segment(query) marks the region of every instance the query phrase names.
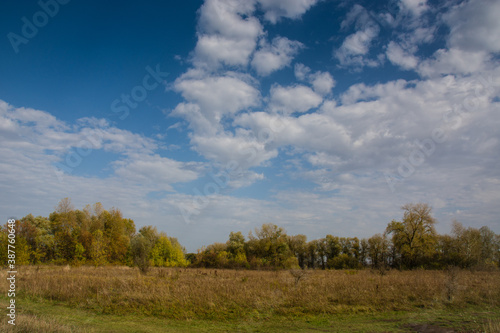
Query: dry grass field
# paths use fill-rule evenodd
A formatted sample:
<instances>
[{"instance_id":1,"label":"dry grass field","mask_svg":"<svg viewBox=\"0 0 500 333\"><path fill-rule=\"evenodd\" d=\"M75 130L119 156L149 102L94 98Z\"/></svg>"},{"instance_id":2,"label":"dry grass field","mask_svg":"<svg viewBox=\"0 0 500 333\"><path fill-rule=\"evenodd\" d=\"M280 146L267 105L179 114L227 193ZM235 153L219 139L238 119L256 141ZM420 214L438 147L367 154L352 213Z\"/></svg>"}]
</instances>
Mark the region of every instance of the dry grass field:
<instances>
[{"instance_id":1,"label":"dry grass field","mask_svg":"<svg viewBox=\"0 0 500 333\"><path fill-rule=\"evenodd\" d=\"M140 274L138 269L123 267L89 267L27 266L19 269L16 302L29 304L62 305L68 308L95 315L116 316L134 316L173 320L187 323L198 320L232 322L250 321L255 322L272 320L276 318L308 319L341 316L366 316L385 313L409 313L431 311L450 313L466 313L472 310L490 314L492 319L477 324L486 331L494 332L498 327L498 318L500 314L500 272L475 272L454 270L444 271L390 271L383 274L377 271L364 270L264 271L197 269L154 268L146 275ZM17 323L31 325L26 331L33 331L34 327L56 325L50 318L38 318L35 313L25 312ZM0 293L6 296L7 284L4 278L0 283ZM39 332L59 331L56 329L46 329ZM74 330L61 328L61 332Z\"/></svg>"}]
</instances>

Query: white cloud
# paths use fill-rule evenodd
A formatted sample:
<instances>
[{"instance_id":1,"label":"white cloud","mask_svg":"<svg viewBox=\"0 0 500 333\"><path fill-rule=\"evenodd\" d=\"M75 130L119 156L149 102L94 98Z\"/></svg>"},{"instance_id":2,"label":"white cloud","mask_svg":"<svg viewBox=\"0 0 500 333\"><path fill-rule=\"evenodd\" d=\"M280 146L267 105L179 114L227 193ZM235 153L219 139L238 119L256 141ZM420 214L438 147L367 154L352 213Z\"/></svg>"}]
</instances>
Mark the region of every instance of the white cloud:
<instances>
[{"instance_id":1,"label":"white cloud","mask_svg":"<svg viewBox=\"0 0 500 333\"><path fill-rule=\"evenodd\" d=\"M395 65L397 65L407 70L416 68L418 64L418 58L406 52L397 44L391 41L388 46L386 52L387 58Z\"/></svg>"},{"instance_id":2,"label":"white cloud","mask_svg":"<svg viewBox=\"0 0 500 333\"><path fill-rule=\"evenodd\" d=\"M200 35L198 41L196 48L197 64L201 66L207 64L211 66L217 66L221 61L227 65L238 66L236 65L244 66L248 64L249 58L256 46L256 42L255 39L244 39L240 40L227 38L223 36L215 35Z\"/></svg>"},{"instance_id":3,"label":"white cloud","mask_svg":"<svg viewBox=\"0 0 500 333\"><path fill-rule=\"evenodd\" d=\"M230 180L227 185L233 189L236 189L245 187L249 186L258 181L266 179L263 173L258 173L251 171L246 170L248 171L243 171L237 174L233 173L230 177Z\"/></svg>"},{"instance_id":4,"label":"white cloud","mask_svg":"<svg viewBox=\"0 0 500 333\"><path fill-rule=\"evenodd\" d=\"M235 163L237 169L241 168L244 171L251 167L258 166L268 160L277 156L277 151L274 149L267 149L265 142L262 142L255 138L247 137L240 134L233 135L229 133L225 133L214 136L206 137L194 135L191 141L198 152L208 159L217 163L225 167L231 162Z\"/></svg>"},{"instance_id":5,"label":"white cloud","mask_svg":"<svg viewBox=\"0 0 500 333\"><path fill-rule=\"evenodd\" d=\"M311 151L326 151L336 154L344 154L350 142L350 136L346 128L327 115L315 113L302 115L298 118L278 115L272 115L262 112L256 112L249 114L243 114L236 119L235 124L249 128L255 133L272 133L270 142L267 143L269 147L283 147L290 146Z\"/></svg>"},{"instance_id":6,"label":"white cloud","mask_svg":"<svg viewBox=\"0 0 500 333\"><path fill-rule=\"evenodd\" d=\"M217 122L212 119L209 120L202 112L200 106L194 103L179 103L170 115L172 116L181 117L187 120L189 123L190 128L200 135L206 136L209 135L215 135L219 131L223 130L222 126Z\"/></svg>"},{"instance_id":7,"label":"white cloud","mask_svg":"<svg viewBox=\"0 0 500 333\"><path fill-rule=\"evenodd\" d=\"M289 0L285 1L279 0L258 0L258 2L261 6L265 13L265 18L272 23L275 23L279 21L281 17L296 19L303 15L303 14L318 2L318 0Z\"/></svg>"},{"instance_id":8,"label":"white cloud","mask_svg":"<svg viewBox=\"0 0 500 333\"><path fill-rule=\"evenodd\" d=\"M373 40L377 37L380 31L379 27L376 25L372 25L356 32L346 37L339 49L334 52L335 56L339 61L341 65L348 65L367 66L374 67L378 66L378 62L373 60L366 59L364 56L368 54Z\"/></svg>"},{"instance_id":9,"label":"white cloud","mask_svg":"<svg viewBox=\"0 0 500 333\"><path fill-rule=\"evenodd\" d=\"M228 72L223 75L212 76L197 70L190 70L176 80L174 86L176 91L181 92L182 96L188 101L198 104L200 108L200 112L211 122L219 122L224 115L229 114L233 114L239 111L255 106L259 106L260 95L259 91L254 87L251 77L234 73Z\"/></svg>"},{"instance_id":10,"label":"white cloud","mask_svg":"<svg viewBox=\"0 0 500 333\"><path fill-rule=\"evenodd\" d=\"M368 29L358 31L353 34L348 36L344 41L340 49L340 53L347 55L364 55L368 53L371 42L379 33L379 29L377 27L367 28Z\"/></svg>"},{"instance_id":11,"label":"white cloud","mask_svg":"<svg viewBox=\"0 0 500 333\"><path fill-rule=\"evenodd\" d=\"M199 29L204 32L210 34L221 34L228 37L241 38L253 38L261 32L262 28L256 17L248 17L244 20L243 16L251 15L255 9L253 1L237 0L206 0L200 9L199 25Z\"/></svg>"},{"instance_id":12,"label":"white cloud","mask_svg":"<svg viewBox=\"0 0 500 333\"><path fill-rule=\"evenodd\" d=\"M194 63L199 67L207 67L212 68L224 64L234 66L244 66L248 64L251 55L255 49L258 37L263 33L263 29L257 18L251 16L254 10L254 1L206 0L200 11L200 15L198 31L198 41L195 51Z\"/></svg>"},{"instance_id":13,"label":"white cloud","mask_svg":"<svg viewBox=\"0 0 500 333\"><path fill-rule=\"evenodd\" d=\"M465 1L455 7L445 16L445 20L450 27L450 34L448 42L450 47L459 49L470 52L500 52L500 21L498 18L500 15L500 2L493 0L472 0Z\"/></svg>"},{"instance_id":14,"label":"white cloud","mask_svg":"<svg viewBox=\"0 0 500 333\"><path fill-rule=\"evenodd\" d=\"M266 76L277 70L278 70L290 65L293 58L303 46L303 44L297 41L291 41L284 37L277 37L273 39L271 46L264 40L259 50L255 53L251 63L259 75Z\"/></svg>"},{"instance_id":15,"label":"white cloud","mask_svg":"<svg viewBox=\"0 0 500 333\"><path fill-rule=\"evenodd\" d=\"M339 61L342 66L347 66L364 67L362 66L377 67L380 63L380 59L369 59L367 56L370 51L373 40L380 34L380 27L373 19L366 9L356 3L351 9L341 24L341 29L346 31L349 27L354 26L355 32L347 36L340 47L334 50L334 55Z\"/></svg>"},{"instance_id":16,"label":"white cloud","mask_svg":"<svg viewBox=\"0 0 500 333\"><path fill-rule=\"evenodd\" d=\"M70 126L46 112L28 108L15 108L2 101L0 105L0 118L4 124L3 130L15 132L14 139L39 151L51 150L58 154L66 153L70 148L102 149L108 152L120 153L125 155L140 151L149 153L158 148L157 143L153 140L131 132L110 126L105 119L85 118L79 119L75 125Z\"/></svg>"},{"instance_id":17,"label":"white cloud","mask_svg":"<svg viewBox=\"0 0 500 333\"><path fill-rule=\"evenodd\" d=\"M298 85L287 87L283 87L279 85L274 85L271 89L270 109L276 112L292 113L299 112L306 112L319 106L323 99L321 96L316 93L310 88L302 85Z\"/></svg>"},{"instance_id":18,"label":"white cloud","mask_svg":"<svg viewBox=\"0 0 500 333\"><path fill-rule=\"evenodd\" d=\"M419 16L424 12L429 9L428 5L427 4L427 0L401 0L400 4L400 8L404 11L407 11L416 16Z\"/></svg>"},{"instance_id":19,"label":"white cloud","mask_svg":"<svg viewBox=\"0 0 500 333\"><path fill-rule=\"evenodd\" d=\"M319 94L324 95L329 94L336 83L330 73L326 72L322 72L318 71L314 73L311 73L311 69L304 65L299 63L295 65L295 77L300 81L305 81L311 84L314 91Z\"/></svg>"},{"instance_id":20,"label":"white cloud","mask_svg":"<svg viewBox=\"0 0 500 333\"><path fill-rule=\"evenodd\" d=\"M297 64L296 64L294 68L294 72L296 79L300 81L304 81L307 80L311 71L311 69L303 64L299 63Z\"/></svg>"},{"instance_id":21,"label":"white cloud","mask_svg":"<svg viewBox=\"0 0 500 333\"><path fill-rule=\"evenodd\" d=\"M418 72L423 76L435 76L443 74L468 74L481 71L485 69L490 58L488 54L484 52L470 52L452 48L452 49L438 49L431 58L425 60L419 65Z\"/></svg>"},{"instance_id":22,"label":"white cloud","mask_svg":"<svg viewBox=\"0 0 500 333\"><path fill-rule=\"evenodd\" d=\"M149 186L151 190L155 189L173 191L171 184L187 182L197 179L199 174L196 170L191 170L189 164L156 155L136 154L127 159L114 162L115 173L118 177L142 186ZM193 164L191 167L195 167Z\"/></svg>"},{"instance_id":23,"label":"white cloud","mask_svg":"<svg viewBox=\"0 0 500 333\"><path fill-rule=\"evenodd\" d=\"M311 75L312 84L314 91L320 94L325 95L330 93L332 89L335 85L335 81L329 72L318 72L316 73Z\"/></svg>"}]
</instances>

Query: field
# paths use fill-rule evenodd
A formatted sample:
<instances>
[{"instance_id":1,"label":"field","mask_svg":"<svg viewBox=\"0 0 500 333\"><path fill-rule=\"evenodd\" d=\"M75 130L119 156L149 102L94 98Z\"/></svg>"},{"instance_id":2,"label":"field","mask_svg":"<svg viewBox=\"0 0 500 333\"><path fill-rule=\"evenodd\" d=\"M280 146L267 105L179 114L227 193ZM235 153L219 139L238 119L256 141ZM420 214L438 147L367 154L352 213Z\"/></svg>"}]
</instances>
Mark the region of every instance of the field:
<instances>
[{"instance_id":1,"label":"field","mask_svg":"<svg viewBox=\"0 0 500 333\"><path fill-rule=\"evenodd\" d=\"M453 270L443 271L395 271L383 272L367 270L263 271L156 268L143 275L136 268L114 267L26 266L19 270L17 284L17 324L15 330L8 326L4 314L0 326L1 331L24 332L254 332L320 331L325 332L500 332L500 272L477 272ZM7 282L3 278L0 284L0 305L4 310L7 305Z\"/></svg>"}]
</instances>

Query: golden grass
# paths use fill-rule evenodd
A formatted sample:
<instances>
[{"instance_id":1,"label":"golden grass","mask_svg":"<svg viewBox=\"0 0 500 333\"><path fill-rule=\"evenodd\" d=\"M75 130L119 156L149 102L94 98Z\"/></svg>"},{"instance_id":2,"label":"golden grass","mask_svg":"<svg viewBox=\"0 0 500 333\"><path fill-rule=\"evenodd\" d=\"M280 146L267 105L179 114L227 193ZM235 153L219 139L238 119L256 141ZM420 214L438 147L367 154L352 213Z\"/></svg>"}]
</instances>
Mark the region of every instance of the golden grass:
<instances>
[{"instance_id":1,"label":"golden grass","mask_svg":"<svg viewBox=\"0 0 500 333\"><path fill-rule=\"evenodd\" d=\"M251 271L200 269L154 268L145 276L136 269L125 267L79 267L75 268L48 266L22 267L18 272L17 290L19 297L39 298L63 302L72 306L93 310L98 313L121 314L140 314L179 319L219 319L252 318L259 319L278 314L294 316L324 314L389 311L399 310L410 311L419 308L463 308L469 306L498 309L500 305L500 272L440 271L390 271L384 276L368 270L356 271L309 271L297 281L296 272L284 271ZM0 292L5 294L8 286L3 278L0 284Z\"/></svg>"},{"instance_id":2,"label":"golden grass","mask_svg":"<svg viewBox=\"0 0 500 333\"><path fill-rule=\"evenodd\" d=\"M16 325L9 325L5 319L0 322L0 331L7 333L49 333L47 332L56 333L86 333L90 331L66 325L60 323L54 319L40 318L38 316L27 314L18 314L16 320Z\"/></svg>"},{"instance_id":3,"label":"golden grass","mask_svg":"<svg viewBox=\"0 0 500 333\"><path fill-rule=\"evenodd\" d=\"M500 333L500 319L494 320L490 319L485 325L484 328L484 332L487 333Z\"/></svg>"}]
</instances>

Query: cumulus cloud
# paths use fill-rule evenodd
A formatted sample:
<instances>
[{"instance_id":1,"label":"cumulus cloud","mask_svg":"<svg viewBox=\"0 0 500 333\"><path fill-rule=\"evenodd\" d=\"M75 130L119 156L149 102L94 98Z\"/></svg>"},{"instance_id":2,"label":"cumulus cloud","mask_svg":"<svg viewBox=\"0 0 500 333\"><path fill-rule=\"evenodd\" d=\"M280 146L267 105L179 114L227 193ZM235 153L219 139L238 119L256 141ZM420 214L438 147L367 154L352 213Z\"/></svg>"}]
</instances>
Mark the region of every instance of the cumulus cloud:
<instances>
[{"instance_id":1,"label":"cumulus cloud","mask_svg":"<svg viewBox=\"0 0 500 333\"><path fill-rule=\"evenodd\" d=\"M154 154L159 146L157 142L144 136L111 126L104 119L88 118L81 119L72 124L65 123L45 111L14 107L0 100L0 124L10 124L0 128L0 137L9 137L13 140L3 141L0 152L7 163L0 163L0 185L3 189L0 202L5 203L7 197L17 197L16 201L8 206L2 205L1 210L13 214L26 214L30 212L47 215L59 199L70 196L78 206L97 201L117 206L139 218L142 214L136 204L140 201L143 205L148 192L156 190L172 190L171 184L191 181L198 178L201 171L200 164L180 162ZM89 176L85 175L82 163L94 162L93 155L98 151L106 153L112 152L118 155L111 155L117 160L110 164L114 167L108 175L103 177ZM78 156L79 159L73 159L67 164L67 156ZM26 213L26 206L33 210ZM15 138L12 133L20 133Z\"/></svg>"},{"instance_id":2,"label":"cumulus cloud","mask_svg":"<svg viewBox=\"0 0 500 333\"><path fill-rule=\"evenodd\" d=\"M225 167L231 162L235 163L235 168L244 171L251 167L258 166L268 160L277 156L277 150L267 148L265 142L259 141L258 139L239 134L234 135L229 133L224 133L214 136L206 137L194 135L191 142L196 148L198 152L208 159L217 163Z\"/></svg>"},{"instance_id":3,"label":"cumulus cloud","mask_svg":"<svg viewBox=\"0 0 500 333\"><path fill-rule=\"evenodd\" d=\"M135 154L128 159L114 162L115 174L119 177L128 181L145 186L158 189L172 191L171 184L177 183L188 182L198 178L199 172L190 169L189 163L178 162L174 160L156 155ZM196 165L191 165L192 168Z\"/></svg>"},{"instance_id":4,"label":"cumulus cloud","mask_svg":"<svg viewBox=\"0 0 500 333\"><path fill-rule=\"evenodd\" d=\"M345 66L350 65L360 66L361 67L366 66L375 67L379 65L379 61L367 58L366 56L369 52L373 41L380 33L380 27L371 17L364 7L355 4L341 24L341 28L345 30L353 24L356 31L345 38L342 44L338 49L334 50L334 56L339 60L340 64Z\"/></svg>"},{"instance_id":5,"label":"cumulus cloud","mask_svg":"<svg viewBox=\"0 0 500 333\"><path fill-rule=\"evenodd\" d=\"M247 65L250 55L254 51L256 44L255 39L244 39L240 40L227 38L223 36L213 35L200 35L196 48L197 62L198 65L204 65L217 66L221 62L227 65L238 65L242 66Z\"/></svg>"},{"instance_id":6,"label":"cumulus cloud","mask_svg":"<svg viewBox=\"0 0 500 333\"><path fill-rule=\"evenodd\" d=\"M408 70L417 68L418 62L418 58L406 52L397 44L391 41L387 47L386 54L389 61L395 65L399 66L404 69Z\"/></svg>"},{"instance_id":7,"label":"cumulus cloud","mask_svg":"<svg viewBox=\"0 0 500 333\"><path fill-rule=\"evenodd\" d=\"M298 81L304 81L308 82L316 93L323 95L329 94L336 83L331 74L327 72L318 71L314 73L311 73L311 69L303 64L295 64L294 74Z\"/></svg>"},{"instance_id":8,"label":"cumulus cloud","mask_svg":"<svg viewBox=\"0 0 500 333\"><path fill-rule=\"evenodd\" d=\"M500 52L500 22L498 18L500 14L500 2L493 0L472 0L465 1L453 8L445 17L445 21L450 27L450 35L448 41L450 47L459 49L470 52L478 52L482 51L489 52Z\"/></svg>"},{"instance_id":9,"label":"cumulus cloud","mask_svg":"<svg viewBox=\"0 0 500 333\"><path fill-rule=\"evenodd\" d=\"M360 30L355 33L348 36L344 41L340 48L336 54L338 59L342 62L346 62L346 59L351 56L364 55L368 53L370 48L371 43L374 38L378 36L379 32L379 28L376 26L372 26L374 27L369 27L363 30Z\"/></svg>"},{"instance_id":10,"label":"cumulus cloud","mask_svg":"<svg viewBox=\"0 0 500 333\"><path fill-rule=\"evenodd\" d=\"M277 70L278 70L290 65L293 58L303 46L303 44L297 41L291 41L284 37L277 37L273 39L271 46L264 39L259 50L254 55L251 63L259 75L266 76Z\"/></svg>"},{"instance_id":11,"label":"cumulus cloud","mask_svg":"<svg viewBox=\"0 0 500 333\"><path fill-rule=\"evenodd\" d=\"M286 1L276 0L258 0L258 2L265 13L265 18L272 23L276 23L283 17L287 18L296 19L303 15L308 10L318 2L318 0L290 0Z\"/></svg>"},{"instance_id":12,"label":"cumulus cloud","mask_svg":"<svg viewBox=\"0 0 500 333\"><path fill-rule=\"evenodd\" d=\"M251 55L255 49L258 37L263 33L263 28L258 19L251 16L255 9L253 1L245 1L239 0L235 1L223 0L206 0L200 10L200 14L198 30L198 42L195 49L195 54L194 61L197 66L211 68L220 66L222 64L234 66L244 66L248 64Z\"/></svg>"},{"instance_id":13,"label":"cumulus cloud","mask_svg":"<svg viewBox=\"0 0 500 333\"><path fill-rule=\"evenodd\" d=\"M484 70L490 57L486 52L470 52L459 49L452 48L450 49L438 49L431 58L427 59L420 64L418 68L418 71L421 75L426 77L444 74L468 74Z\"/></svg>"},{"instance_id":14,"label":"cumulus cloud","mask_svg":"<svg viewBox=\"0 0 500 333\"><path fill-rule=\"evenodd\" d=\"M242 114L235 122L240 125L251 129L254 133L271 132L272 136L272 140L268 143L269 147L293 146L302 149L316 151L327 151L331 153L345 153L350 140L350 136L347 129L328 115L315 113L294 117L279 115L273 115L262 112L256 112L249 114Z\"/></svg>"},{"instance_id":15,"label":"cumulus cloud","mask_svg":"<svg viewBox=\"0 0 500 333\"><path fill-rule=\"evenodd\" d=\"M271 89L270 96L270 109L275 112L281 112L289 114L297 112L303 113L319 106L324 99L310 88L302 85L296 85L288 87L283 87L279 85L274 85Z\"/></svg>"},{"instance_id":16,"label":"cumulus cloud","mask_svg":"<svg viewBox=\"0 0 500 333\"><path fill-rule=\"evenodd\" d=\"M44 111L27 108L16 108L2 101L0 105L0 118L4 124L2 130L13 134L10 141L15 140L31 146L39 151L50 150L58 154L62 154L73 148L97 149L126 155L139 151L150 153L158 148L158 144L152 139L124 130L111 126L105 119L87 118L79 119L76 124L70 126Z\"/></svg>"},{"instance_id":17,"label":"cumulus cloud","mask_svg":"<svg viewBox=\"0 0 500 333\"><path fill-rule=\"evenodd\" d=\"M209 135L214 135L223 130L223 127L217 122L212 119L207 119L207 117L201 110L200 105L193 103L179 103L176 107L170 114L170 116L180 117L186 119L189 123L190 128L200 135L206 136Z\"/></svg>"},{"instance_id":18,"label":"cumulus cloud","mask_svg":"<svg viewBox=\"0 0 500 333\"><path fill-rule=\"evenodd\" d=\"M252 77L235 73L228 72L223 75L210 75L198 70L191 70L184 74L175 81L174 87L176 91L180 92L187 101L195 103L200 106L200 111L211 121L219 122L224 115L229 114L233 114L244 109L259 105L260 93L253 85Z\"/></svg>"},{"instance_id":19,"label":"cumulus cloud","mask_svg":"<svg viewBox=\"0 0 500 333\"><path fill-rule=\"evenodd\" d=\"M419 16L424 12L429 9L428 5L427 4L427 0L401 0L400 4L400 8L404 11L409 11L412 15Z\"/></svg>"}]
</instances>

